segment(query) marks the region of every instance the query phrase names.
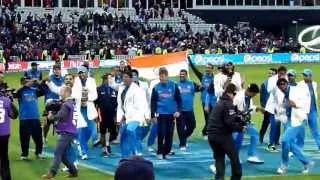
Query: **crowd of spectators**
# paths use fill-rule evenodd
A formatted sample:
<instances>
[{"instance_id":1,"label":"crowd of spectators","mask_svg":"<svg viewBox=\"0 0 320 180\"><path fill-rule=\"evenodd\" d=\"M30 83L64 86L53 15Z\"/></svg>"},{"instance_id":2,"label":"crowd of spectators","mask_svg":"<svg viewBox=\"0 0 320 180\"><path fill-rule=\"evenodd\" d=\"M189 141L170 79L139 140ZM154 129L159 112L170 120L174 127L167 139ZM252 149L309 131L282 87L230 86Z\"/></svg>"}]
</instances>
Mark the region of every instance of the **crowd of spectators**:
<instances>
[{"instance_id":1,"label":"crowd of spectators","mask_svg":"<svg viewBox=\"0 0 320 180\"><path fill-rule=\"evenodd\" d=\"M272 47L272 52L275 50L280 52L297 51L298 47L296 43L292 38L286 39L281 36L276 36L271 33L249 27L244 28L239 26L229 27L218 23L206 32L194 32L187 21L182 22L182 28L174 29L168 25L164 29L160 26L151 26L148 22L148 18L140 18L145 16L142 12L142 8L137 8L137 14L139 18L133 18L108 14L107 12L87 12L83 14L75 13L70 17L72 21L68 23L63 23L61 17L61 13L53 15L47 14L42 15L28 14L26 20L22 22L20 12L15 12L13 8L4 7L1 9L0 24L0 56L10 61L12 56L25 61L42 60L48 60L50 56L54 60L58 58L66 58L70 55L86 54L88 58L98 56L103 59L109 59L116 55L124 55L159 54L186 50L190 53L261 53L268 52ZM147 12L160 12L157 16L175 15L170 13L170 9L160 6L152 9ZM176 15L181 16L179 12Z\"/></svg>"}]
</instances>

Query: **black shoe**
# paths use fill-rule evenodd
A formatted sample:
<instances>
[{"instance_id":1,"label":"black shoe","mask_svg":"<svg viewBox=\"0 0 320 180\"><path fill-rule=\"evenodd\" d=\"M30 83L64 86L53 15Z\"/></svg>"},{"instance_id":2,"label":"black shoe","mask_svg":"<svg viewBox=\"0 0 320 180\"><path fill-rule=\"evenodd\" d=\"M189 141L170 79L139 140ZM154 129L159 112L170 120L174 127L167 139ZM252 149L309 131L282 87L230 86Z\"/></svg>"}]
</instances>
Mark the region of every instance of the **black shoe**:
<instances>
[{"instance_id":1,"label":"black shoe","mask_svg":"<svg viewBox=\"0 0 320 180\"><path fill-rule=\"evenodd\" d=\"M94 142L93 146L96 147L100 145L101 144L100 140L98 140Z\"/></svg>"},{"instance_id":2,"label":"black shoe","mask_svg":"<svg viewBox=\"0 0 320 180\"><path fill-rule=\"evenodd\" d=\"M275 145L269 144L266 149L267 151L272 152L279 152L276 147Z\"/></svg>"},{"instance_id":3,"label":"black shoe","mask_svg":"<svg viewBox=\"0 0 320 180\"><path fill-rule=\"evenodd\" d=\"M104 151L101 153L101 156L105 157L109 157L110 155L108 152Z\"/></svg>"},{"instance_id":4,"label":"black shoe","mask_svg":"<svg viewBox=\"0 0 320 180\"><path fill-rule=\"evenodd\" d=\"M259 140L260 144L263 144L263 139L265 139L261 136L260 135Z\"/></svg>"},{"instance_id":5,"label":"black shoe","mask_svg":"<svg viewBox=\"0 0 320 180\"><path fill-rule=\"evenodd\" d=\"M107 147L107 151L110 155L112 153L111 148L111 146L107 146L106 149Z\"/></svg>"}]
</instances>

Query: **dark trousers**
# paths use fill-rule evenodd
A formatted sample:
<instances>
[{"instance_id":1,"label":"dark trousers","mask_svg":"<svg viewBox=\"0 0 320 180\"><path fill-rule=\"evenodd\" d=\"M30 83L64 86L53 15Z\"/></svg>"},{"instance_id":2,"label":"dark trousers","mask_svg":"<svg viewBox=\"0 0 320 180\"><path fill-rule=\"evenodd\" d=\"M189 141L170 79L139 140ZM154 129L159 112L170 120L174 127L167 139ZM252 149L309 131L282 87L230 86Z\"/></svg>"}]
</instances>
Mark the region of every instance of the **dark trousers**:
<instances>
[{"instance_id":1,"label":"dark trousers","mask_svg":"<svg viewBox=\"0 0 320 180\"><path fill-rule=\"evenodd\" d=\"M63 162L63 163L69 170L70 174L76 175L77 174L77 170L75 166L74 167L74 162L70 161L68 157L68 148L71 148L71 144L75 137L76 136L71 134L65 133L61 133L63 134L60 134L57 142L53 161L50 170L51 175L55 176L56 175L59 168L60 163Z\"/></svg>"},{"instance_id":2,"label":"dark trousers","mask_svg":"<svg viewBox=\"0 0 320 180\"><path fill-rule=\"evenodd\" d=\"M41 125L39 120L33 119L35 120L20 120L20 139L22 154L22 156L26 156L27 157L29 153L29 146L30 136L31 136L35 144L36 149L35 154L37 155L42 153L43 144L42 135L42 130Z\"/></svg>"},{"instance_id":3,"label":"dark trousers","mask_svg":"<svg viewBox=\"0 0 320 180\"><path fill-rule=\"evenodd\" d=\"M158 149L157 154L160 155L158 154L165 156L170 153L172 147L173 139L174 125L174 121L173 114L160 114L158 118L157 117L158 125Z\"/></svg>"},{"instance_id":4,"label":"dark trousers","mask_svg":"<svg viewBox=\"0 0 320 180\"><path fill-rule=\"evenodd\" d=\"M264 114L262 124L260 130L259 137L260 143L263 143L264 137L270 123L270 118L269 120L270 113L266 111Z\"/></svg>"},{"instance_id":5,"label":"dark trousers","mask_svg":"<svg viewBox=\"0 0 320 180\"><path fill-rule=\"evenodd\" d=\"M202 130L202 135L205 136L207 135L207 126L210 113L213 107L211 106L213 105L209 105L209 112L206 112L205 109L205 104L203 103L202 105L204 114L205 124Z\"/></svg>"},{"instance_id":6,"label":"dark trousers","mask_svg":"<svg viewBox=\"0 0 320 180\"><path fill-rule=\"evenodd\" d=\"M10 168L9 164L8 151L9 135L5 136L0 136L0 173L1 177L0 179L5 180L11 180Z\"/></svg>"},{"instance_id":7,"label":"dark trousers","mask_svg":"<svg viewBox=\"0 0 320 180\"><path fill-rule=\"evenodd\" d=\"M263 119L263 120L260 130L259 137L260 143L263 143L265 134L267 130L270 123L270 113L266 111L264 114ZM281 124L279 123L276 124L276 129L275 140L276 144L280 144L279 143L281 128Z\"/></svg>"},{"instance_id":8,"label":"dark trousers","mask_svg":"<svg viewBox=\"0 0 320 180\"><path fill-rule=\"evenodd\" d=\"M240 180L242 175L242 168L239 159L239 155L233 138L232 135L225 136L221 135L209 135L208 140L211 147L213 151L214 155L216 170L215 180L223 180L225 175L225 156L226 154L229 158L231 162L231 166L232 170L231 180Z\"/></svg>"},{"instance_id":9,"label":"dark trousers","mask_svg":"<svg viewBox=\"0 0 320 180\"><path fill-rule=\"evenodd\" d=\"M184 147L186 146L187 138L191 136L196 126L195 118L194 116L194 112L192 111L182 111L179 118L178 117L176 124L177 122L177 132L179 137L180 143L179 147Z\"/></svg>"},{"instance_id":10,"label":"dark trousers","mask_svg":"<svg viewBox=\"0 0 320 180\"><path fill-rule=\"evenodd\" d=\"M100 134L101 134L100 141L103 147L107 146L106 145L106 133L109 132L110 134L108 142L110 143L115 140L117 139L118 133L117 127L115 119L115 115L111 113L110 112L111 116L105 113L102 115L102 119L100 123L99 122L99 126Z\"/></svg>"}]
</instances>

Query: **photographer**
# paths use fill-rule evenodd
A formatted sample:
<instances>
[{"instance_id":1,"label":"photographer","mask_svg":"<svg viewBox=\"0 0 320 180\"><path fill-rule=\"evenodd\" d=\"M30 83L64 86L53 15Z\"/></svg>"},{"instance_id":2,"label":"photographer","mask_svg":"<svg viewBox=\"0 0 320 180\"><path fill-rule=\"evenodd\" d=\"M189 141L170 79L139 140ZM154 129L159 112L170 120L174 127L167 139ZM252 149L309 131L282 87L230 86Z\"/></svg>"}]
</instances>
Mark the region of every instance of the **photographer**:
<instances>
[{"instance_id":1,"label":"photographer","mask_svg":"<svg viewBox=\"0 0 320 180\"><path fill-rule=\"evenodd\" d=\"M6 97L6 95L2 93L0 93L0 111L3 113L0 113L0 164L0 171L1 177L0 179L5 180L11 180L10 168L9 163L8 150L10 131L10 118L15 119L18 117L18 111L10 99L10 98Z\"/></svg>"},{"instance_id":2,"label":"photographer","mask_svg":"<svg viewBox=\"0 0 320 180\"><path fill-rule=\"evenodd\" d=\"M73 162L68 158L67 154L67 150L70 146L76 135L76 126L77 122L74 118L74 112L76 111L75 104L75 99L71 98L72 88L67 86L61 89L61 95L63 103L61 109L54 115L50 110L47 118L51 121L56 121L55 130L59 134L59 138L57 142L52 165L48 173L42 176L42 179L51 179L56 176L60 163L62 162L66 165L69 170L70 174L68 176L69 178L78 176L77 170Z\"/></svg>"},{"instance_id":3,"label":"photographer","mask_svg":"<svg viewBox=\"0 0 320 180\"><path fill-rule=\"evenodd\" d=\"M227 155L231 162L232 173L231 178L233 180L240 180L242 175L242 170L241 165L239 160L239 156L232 134L234 131L241 132L245 131L246 127L238 119L238 118L235 106L233 104L233 100L236 94L237 87L233 84L226 85L226 87L222 95L216 105L212 110L209 118L208 125L208 140L211 147L213 151L214 155L216 171L215 179L224 179L225 169L225 155Z\"/></svg>"}]
</instances>

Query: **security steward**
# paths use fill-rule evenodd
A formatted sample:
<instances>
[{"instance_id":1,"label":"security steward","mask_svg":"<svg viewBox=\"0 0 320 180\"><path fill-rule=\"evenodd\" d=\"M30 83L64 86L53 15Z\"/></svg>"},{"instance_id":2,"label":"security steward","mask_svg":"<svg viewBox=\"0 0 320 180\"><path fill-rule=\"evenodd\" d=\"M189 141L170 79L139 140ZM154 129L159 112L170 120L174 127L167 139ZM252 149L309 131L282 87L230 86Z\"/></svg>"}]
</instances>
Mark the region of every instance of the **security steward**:
<instances>
[{"instance_id":1,"label":"security steward","mask_svg":"<svg viewBox=\"0 0 320 180\"><path fill-rule=\"evenodd\" d=\"M236 108L233 104L233 99L236 94L236 86L231 83L225 89L222 96L214 108L213 108L209 117L208 126L207 133L208 131L208 140L211 147L213 151L214 155L216 170L215 179L220 180L224 179L225 171L225 154L230 158L232 171L231 180L240 180L242 175L242 170L241 165L239 159L239 153L237 150L232 134L234 132L243 132L246 128L237 118L237 113Z\"/></svg>"}]
</instances>

